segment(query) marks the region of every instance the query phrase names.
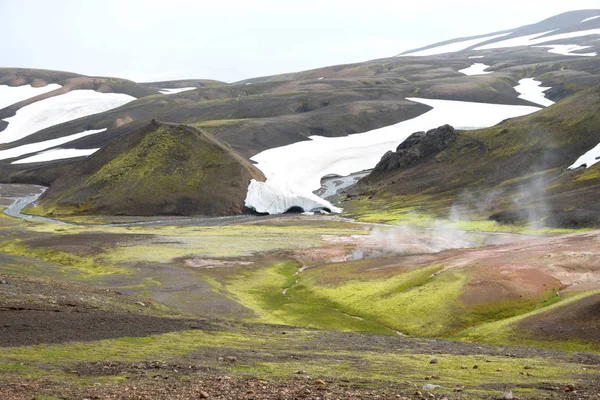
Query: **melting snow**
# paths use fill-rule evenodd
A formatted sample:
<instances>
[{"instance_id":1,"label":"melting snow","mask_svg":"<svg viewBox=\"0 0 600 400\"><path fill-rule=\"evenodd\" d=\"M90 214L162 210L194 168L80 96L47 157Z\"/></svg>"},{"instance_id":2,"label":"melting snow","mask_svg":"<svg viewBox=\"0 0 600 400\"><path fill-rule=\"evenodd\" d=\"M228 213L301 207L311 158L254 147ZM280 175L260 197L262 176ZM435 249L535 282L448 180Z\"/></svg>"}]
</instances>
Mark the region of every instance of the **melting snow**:
<instances>
[{"instance_id":1,"label":"melting snow","mask_svg":"<svg viewBox=\"0 0 600 400\"><path fill-rule=\"evenodd\" d=\"M592 20L599 18L600 18L600 15L596 16L595 16L588 18L587 18L581 21L581 23L582 23Z\"/></svg>"},{"instance_id":2,"label":"melting snow","mask_svg":"<svg viewBox=\"0 0 600 400\"><path fill-rule=\"evenodd\" d=\"M447 53L456 52L463 50L478 44L486 41L491 40L505 36L511 34L509 33L502 34L473 39L457 42L452 43L431 48L411 53L398 55L398 57L411 56L427 56Z\"/></svg>"},{"instance_id":3,"label":"melting snow","mask_svg":"<svg viewBox=\"0 0 600 400\"><path fill-rule=\"evenodd\" d=\"M39 162L44 162L77 157L88 156L99 150L100 149L64 149L55 149L36 154L36 155L12 162L11 164L21 164Z\"/></svg>"},{"instance_id":4,"label":"melting snow","mask_svg":"<svg viewBox=\"0 0 600 400\"><path fill-rule=\"evenodd\" d=\"M21 139L41 130L58 124L105 111L121 106L136 99L126 94L112 93L102 93L91 90L76 90L61 95L41 100L18 110L15 116L5 119L9 124L5 130L0 133L0 143L8 143Z\"/></svg>"},{"instance_id":5,"label":"melting snow","mask_svg":"<svg viewBox=\"0 0 600 400\"><path fill-rule=\"evenodd\" d=\"M0 160L18 157L27 154L29 154L45 150L90 135L106 131L106 128L102 129L96 130L89 130L79 133L58 138L44 141L36 143L28 144L4 150L0 150Z\"/></svg>"},{"instance_id":6,"label":"melting snow","mask_svg":"<svg viewBox=\"0 0 600 400\"><path fill-rule=\"evenodd\" d=\"M320 80L324 79L324 77L319 77L318 80Z\"/></svg>"},{"instance_id":7,"label":"melting snow","mask_svg":"<svg viewBox=\"0 0 600 400\"><path fill-rule=\"evenodd\" d=\"M475 48L475 50L495 49L500 48L522 46L530 46L553 41L579 37L593 35L600 35L600 29L589 29L591 30L586 30L553 35L541 37L554 31L550 31L524 36L509 39L492 43Z\"/></svg>"},{"instance_id":8,"label":"melting snow","mask_svg":"<svg viewBox=\"0 0 600 400\"><path fill-rule=\"evenodd\" d=\"M520 94L518 97L525 100L541 105L545 107L552 105L554 102L546 98L545 97L544 92L551 87L544 87L540 86L542 82L536 80L532 78L526 78L519 81L519 85L513 88Z\"/></svg>"},{"instance_id":9,"label":"melting snow","mask_svg":"<svg viewBox=\"0 0 600 400\"><path fill-rule=\"evenodd\" d=\"M506 105L414 98L407 99L431 106L433 109L415 118L382 128L363 133L334 138L311 136L309 140L267 150L256 155L252 159L267 178L266 183L252 181L248 189L245 205L259 212L274 214L283 213L293 206L298 206L307 211L323 208L336 212L341 210L311 193L321 187L320 181L323 176L332 175L346 176L352 173L373 168L387 151L392 150L412 133L437 127L447 123L458 129L475 129L494 125L505 119L529 114L541 109L537 107Z\"/></svg>"},{"instance_id":10,"label":"melting snow","mask_svg":"<svg viewBox=\"0 0 600 400\"><path fill-rule=\"evenodd\" d=\"M574 169L579 167L585 164L587 168L588 168L597 163L600 162L600 142L599 144L578 158L572 165L567 168Z\"/></svg>"},{"instance_id":11,"label":"melting snow","mask_svg":"<svg viewBox=\"0 0 600 400\"><path fill-rule=\"evenodd\" d=\"M467 58L471 59L475 59L484 58L484 56L480 56L482 55L478 56L470 56Z\"/></svg>"},{"instance_id":12,"label":"melting snow","mask_svg":"<svg viewBox=\"0 0 600 400\"><path fill-rule=\"evenodd\" d=\"M533 47L546 48L550 48L549 53L554 53L569 56L581 56L592 57L597 56L597 52L587 53L573 53L571 52L582 50L592 46L581 46L572 44L564 45L559 45L553 44L555 45L549 45L531 46Z\"/></svg>"},{"instance_id":13,"label":"melting snow","mask_svg":"<svg viewBox=\"0 0 600 400\"><path fill-rule=\"evenodd\" d=\"M0 85L0 110L11 105L30 98L61 88L63 86L56 84L49 84L42 87L33 87L30 85L26 85L13 87L5 85Z\"/></svg>"},{"instance_id":14,"label":"melting snow","mask_svg":"<svg viewBox=\"0 0 600 400\"><path fill-rule=\"evenodd\" d=\"M166 88L159 90L159 93L163 94L168 95L174 94L186 91L197 89L197 87L187 87L183 88Z\"/></svg>"},{"instance_id":15,"label":"melting snow","mask_svg":"<svg viewBox=\"0 0 600 400\"><path fill-rule=\"evenodd\" d=\"M468 76L476 75L489 74L493 72L494 71L484 71L491 66L481 63L475 63L470 66L470 67L463 69L457 71Z\"/></svg>"}]
</instances>

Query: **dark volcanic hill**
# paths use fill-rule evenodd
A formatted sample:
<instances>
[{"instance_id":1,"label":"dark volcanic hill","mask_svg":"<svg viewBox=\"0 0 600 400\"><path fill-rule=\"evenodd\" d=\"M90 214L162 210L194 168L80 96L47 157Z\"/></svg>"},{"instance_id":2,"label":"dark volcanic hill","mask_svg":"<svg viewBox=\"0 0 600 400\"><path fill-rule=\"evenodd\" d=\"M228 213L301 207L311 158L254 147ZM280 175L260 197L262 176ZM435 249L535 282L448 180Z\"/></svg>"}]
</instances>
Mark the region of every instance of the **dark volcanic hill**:
<instances>
[{"instance_id":1,"label":"dark volcanic hill","mask_svg":"<svg viewBox=\"0 0 600 400\"><path fill-rule=\"evenodd\" d=\"M153 121L149 124L110 143L56 181L43 196L37 212L59 215L77 213L123 215L196 215L217 216L241 214L245 211L244 200L250 179L264 180L262 173L224 144L200 130L189 126L169 124Z\"/></svg>"},{"instance_id":2,"label":"dark volcanic hill","mask_svg":"<svg viewBox=\"0 0 600 400\"><path fill-rule=\"evenodd\" d=\"M51 83L63 85L59 91L90 89L104 93L123 93L138 98L125 104L91 115L50 126L0 146L0 182L19 182L49 185L81 163L84 157L30 161L31 156L57 149L93 151L146 126L153 119L196 127L221 140L242 156L248 158L265 150L305 140L311 136L336 137L373 130L419 116L430 110L429 106L407 100L412 97L512 105L538 105L520 97L515 89L523 78L533 78L549 89L543 93L547 99L558 101L600 84L600 17L600 10L582 10L565 13L540 22L506 31L447 41L411 51L399 56L353 64L331 66L312 70L251 79L231 84L208 80L195 79L167 82L138 83L114 78L87 77L71 73L20 69L0 69L0 85L16 86L30 84L37 88ZM0 109L0 138L10 116L45 97L60 94L51 92ZM468 75L463 71L477 63L485 64L487 72L477 75ZM160 94L162 89L192 88L196 89L171 94ZM99 131L70 141L69 137L87 131ZM50 143L42 149L29 150L31 144ZM529 166L516 164L526 169L514 174L521 176L527 173ZM521 119L521 123L534 123L532 119ZM471 167L464 165L467 177ZM59 145L51 141L66 139ZM570 147L573 156L577 151Z\"/></svg>"}]
</instances>

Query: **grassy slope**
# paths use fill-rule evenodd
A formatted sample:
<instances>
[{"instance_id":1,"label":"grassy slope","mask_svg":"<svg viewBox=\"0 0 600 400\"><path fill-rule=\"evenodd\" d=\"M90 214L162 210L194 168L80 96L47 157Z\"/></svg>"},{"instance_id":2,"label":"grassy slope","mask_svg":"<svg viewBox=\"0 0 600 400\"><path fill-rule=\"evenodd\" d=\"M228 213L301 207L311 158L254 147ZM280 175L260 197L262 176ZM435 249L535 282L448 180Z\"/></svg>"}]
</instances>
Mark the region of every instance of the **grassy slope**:
<instances>
[{"instance_id":1,"label":"grassy slope","mask_svg":"<svg viewBox=\"0 0 600 400\"><path fill-rule=\"evenodd\" d=\"M251 179L263 179L262 174L248 162L214 139L191 127L164 125L154 123L112 143L89 158L78 169L67 174L54 184L43 197L39 207L30 211L35 214L58 215L75 213L141 215L174 214L235 215L243 212L247 185Z\"/></svg>"}]
</instances>

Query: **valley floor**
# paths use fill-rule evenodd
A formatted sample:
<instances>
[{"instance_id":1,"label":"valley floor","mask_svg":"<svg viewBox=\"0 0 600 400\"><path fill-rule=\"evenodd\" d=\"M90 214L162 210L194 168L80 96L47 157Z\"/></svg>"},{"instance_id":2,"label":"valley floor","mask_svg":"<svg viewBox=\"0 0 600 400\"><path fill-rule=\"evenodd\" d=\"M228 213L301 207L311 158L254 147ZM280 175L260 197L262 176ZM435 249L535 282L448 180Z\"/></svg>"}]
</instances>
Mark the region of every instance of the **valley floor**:
<instances>
[{"instance_id":1,"label":"valley floor","mask_svg":"<svg viewBox=\"0 0 600 400\"><path fill-rule=\"evenodd\" d=\"M445 227L386 226L334 217L289 215L272 218L250 218L209 226L187 220L114 226L100 225L61 225L0 215L0 398L15 399L177 399L200 398L289 399L500 398L507 389L520 398L600 398L600 232L592 231L540 237L511 233L471 232ZM2 207L14 200L0 199Z\"/></svg>"}]
</instances>

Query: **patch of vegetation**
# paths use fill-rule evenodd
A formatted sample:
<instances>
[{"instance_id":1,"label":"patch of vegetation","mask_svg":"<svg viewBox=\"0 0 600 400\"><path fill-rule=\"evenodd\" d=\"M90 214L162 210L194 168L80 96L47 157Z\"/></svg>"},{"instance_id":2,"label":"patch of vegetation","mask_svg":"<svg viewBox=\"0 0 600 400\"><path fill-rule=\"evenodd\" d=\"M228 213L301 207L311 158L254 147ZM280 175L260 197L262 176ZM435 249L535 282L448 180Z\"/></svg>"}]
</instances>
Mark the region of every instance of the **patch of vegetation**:
<instances>
[{"instance_id":1,"label":"patch of vegetation","mask_svg":"<svg viewBox=\"0 0 600 400\"><path fill-rule=\"evenodd\" d=\"M379 333L391 333L390 329L370 321L355 318L338 310L338 303L321 297L306 295L298 282L301 278L296 275L301 264L295 261L275 263L269 267L247 273L226 282L225 287L228 292L232 293L234 299L255 311L259 316L261 322L348 331Z\"/></svg>"},{"instance_id":2,"label":"patch of vegetation","mask_svg":"<svg viewBox=\"0 0 600 400\"><path fill-rule=\"evenodd\" d=\"M78 271L77 278L82 279L118 274L128 274L134 272L130 269L118 268L97 263L93 258L77 256L70 253L43 248L31 248L25 245L23 241L19 240L13 240L0 243L0 251L17 256L24 256L35 257L53 263L61 265L68 269Z\"/></svg>"},{"instance_id":3,"label":"patch of vegetation","mask_svg":"<svg viewBox=\"0 0 600 400\"><path fill-rule=\"evenodd\" d=\"M462 294L463 287L466 282L466 276L459 272L448 272L436 276L435 272L439 271L439 265L398 274L393 278L382 280L348 281L332 287L319 285L320 275L325 271L310 270L294 291L303 291L336 303L342 309L350 314L360 316L410 335L433 336L440 336L459 328L456 324L457 320L458 297Z\"/></svg>"}]
</instances>

